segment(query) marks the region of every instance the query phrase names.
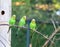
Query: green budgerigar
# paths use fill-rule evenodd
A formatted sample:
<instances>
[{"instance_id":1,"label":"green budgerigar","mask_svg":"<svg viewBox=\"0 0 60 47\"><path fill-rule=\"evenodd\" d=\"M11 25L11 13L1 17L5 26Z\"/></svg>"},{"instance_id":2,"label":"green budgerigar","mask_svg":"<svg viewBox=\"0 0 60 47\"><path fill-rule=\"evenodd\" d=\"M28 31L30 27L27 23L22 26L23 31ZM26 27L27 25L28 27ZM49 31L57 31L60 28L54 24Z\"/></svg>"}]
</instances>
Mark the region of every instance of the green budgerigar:
<instances>
[{"instance_id":1,"label":"green budgerigar","mask_svg":"<svg viewBox=\"0 0 60 47\"><path fill-rule=\"evenodd\" d=\"M32 30L36 30L36 23L35 19L32 19L31 23L30 24L30 29L32 29L30 32L31 43L32 43L32 39L34 34L34 31Z\"/></svg>"},{"instance_id":2,"label":"green budgerigar","mask_svg":"<svg viewBox=\"0 0 60 47\"><path fill-rule=\"evenodd\" d=\"M30 22L30 26L31 32L30 30L31 34L31 36L32 38L33 30L36 30L36 23L35 19L32 19L31 24Z\"/></svg>"},{"instance_id":3,"label":"green budgerigar","mask_svg":"<svg viewBox=\"0 0 60 47\"><path fill-rule=\"evenodd\" d=\"M26 16L24 16L20 19L19 24L19 26L24 26L26 23Z\"/></svg>"},{"instance_id":4,"label":"green budgerigar","mask_svg":"<svg viewBox=\"0 0 60 47\"><path fill-rule=\"evenodd\" d=\"M26 22L26 16L23 16L20 20L18 26L22 27L25 26ZM18 34L20 30L20 28L18 28L18 31L16 35L18 35Z\"/></svg>"},{"instance_id":5,"label":"green budgerigar","mask_svg":"<svg viewBox=\"0 0 60 47\"><path fill-rule=\"evenodd\" d=\"M14 15L10 18L9 23L9 25L13 26L14 24L15 26L16 19L16 15ZM9 27L8 33L9 31L11 27Z\"/></svg>"},{"instance_id":6,"label":"green budgerigar","mask_svg":"<svg viewBox=\"0 0 60 47\"><path fill-rule=\"evenodd\" d=\"M31 23L30 24L30 29L35 30L36 30L36 23L35 19L32 19Z\"/></svg>"},{"instance_id":7,"label":"green budgerigar","mask_svg":"<svg viewBox=\"0 0 60 47\"><path fill-rule=\"evenodd\" d=\"M10 18L9 23L10 25L14 25L16 21L16 15L14 15Z\"/></svg>"}]
</instances>

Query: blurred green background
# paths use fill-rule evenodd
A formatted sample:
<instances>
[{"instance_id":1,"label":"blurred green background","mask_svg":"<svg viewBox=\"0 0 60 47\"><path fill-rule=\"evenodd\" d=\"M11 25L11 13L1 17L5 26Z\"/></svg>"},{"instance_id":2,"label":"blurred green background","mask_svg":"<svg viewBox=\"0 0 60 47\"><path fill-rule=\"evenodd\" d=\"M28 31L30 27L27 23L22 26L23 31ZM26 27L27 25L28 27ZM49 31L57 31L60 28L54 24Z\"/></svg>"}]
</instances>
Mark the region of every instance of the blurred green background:
<instances>
[{"instance_id":1,"label":"blurred green background","mask_svg":"<svg viewBox=\"0 0 60 47\"><path fill-rule=\"evenodd\" d=\"M37 29L38 31L42 33L48 37L51 35L54 30L53 24L52 24L50 19L52 18L55 22L57 22L55 21L60 22L60 16L59 16L55 13L60 10L60 5L59 7L60 3L60 0L12 0L12 16L14 13L17 17L16 18L16 25L18 25L18 23L21 17L25 15L27 16L27 19L31 19L30 20L34 18L36 19ZM13 27L12 30L12 44L11 42L12 47L26 47L26 31L28 30L25 29L21 29L20 33L18 37L16 37L17 28L15 27ZM45 42L47 39L46 39L42 36L34 32L33 38L32 41L32 47L42 47L42 46ZM49 45L49 47L60 47L60 40L55 40L58 39L60 37L60 33L59 35L55 35L52 40L54 41L54 44L53 45ZM59 26L58 22L56 25L58 27ZM27 23L26 26L27 28ZM41 22L42 22L42 23L41 24ZM30 34L31 34L31 33L30 32ZM31 38L30 37L30 39L31 39ZM48 46L47 45L47 47L48 47Z\"/></svg>"}]
</instances>

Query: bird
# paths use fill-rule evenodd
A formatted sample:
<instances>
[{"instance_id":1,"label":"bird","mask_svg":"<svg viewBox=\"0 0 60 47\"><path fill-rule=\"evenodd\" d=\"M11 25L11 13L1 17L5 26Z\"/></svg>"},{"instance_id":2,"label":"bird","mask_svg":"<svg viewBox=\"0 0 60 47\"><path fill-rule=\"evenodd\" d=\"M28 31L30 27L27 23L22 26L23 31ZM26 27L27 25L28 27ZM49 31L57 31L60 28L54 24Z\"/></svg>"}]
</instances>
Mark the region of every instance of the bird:
<instances>
[{"instance_id":1,"label":"bird","mask_svg":"<svg viewBox=\"0 0 60 47\"><path fill-rule=\"evenodd\" d=\"M21 27L25 26L26 22L26 16L23 16L19 21L18 26ZM19 27L16 34L16 36L18 36L20 29Z\"/></svg>"},{"instance_id":2,"label":"bird","mask_svg":"<svg viewBox=\"0 0 60 47\"><path fill-rule=\"evenodd\" d=\"M31 30L30 31L31 35L30 33L31 42L32 44L32 39L35 33L34 34L34 30L36 30L36 20L34 19L32 19L30 23L30 28Z\"/></svg>"},{"instance_id":3,"label":"bird","mask_svg":"<svg viewBox=\"0 0 60 47\"><path fill-rule=\"evenodd\" d=\"M11 26L15 25L16 19L16 15L14 15L10 18L9 23L9 25L11 25L9 28L8 32L7 33L10 31L11 27Z\"/></svg>"},{"instance_id":4,"label":"bird","mask_svg":"<svg viewBox=\"0 0 60 47\"><path fill-rule=\"evenodd\" d=\"M32 20L30 24L30 29L35 30L36 28L36 23L35 19L32 19Z\"/></svg>"},{"instance_id":5,"label":"bird","mask_svg":"<svg viewBox=\"0 0 60 47\"><path fill-rule=\"evenodd\" d=\"M24 16L20 19L19 24L19 26L24 26L26 23L26 16Z\"/></svg>"}]
</instances>

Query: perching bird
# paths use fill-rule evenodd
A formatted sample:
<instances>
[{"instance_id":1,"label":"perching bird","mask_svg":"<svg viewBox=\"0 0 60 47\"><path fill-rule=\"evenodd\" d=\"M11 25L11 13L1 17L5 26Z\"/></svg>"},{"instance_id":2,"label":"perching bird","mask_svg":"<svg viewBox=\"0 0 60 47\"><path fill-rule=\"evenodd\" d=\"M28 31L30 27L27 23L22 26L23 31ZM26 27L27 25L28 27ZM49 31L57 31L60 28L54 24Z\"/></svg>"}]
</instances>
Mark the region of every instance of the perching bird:
<instances>
[{"instance_id":1,"label":"perching bird","mask_svg":"<svg viewBox=\"0 0 60 47\"><path fill-rule=\"evenodd\" d=\"M19 24L19 26L24 26L26 23L26 16L24 16L20 19Z\"/></svg>"},{"instance_id":2,"label":"perching bird","mask_svg":"<svg viewBox=\"0 0 60 47\"><path fill-rule=\"evenodd\" d=\"M36 30L36 23L35 19L32 19L31 23L30 24L30 29L33 29L30 31L31 35L30 33L31 43L32 41L33 35L35 34L33 30Z\"/></svg>"},{"instance_id":3,"label":"perching bird","mask_svg":"<svg viewBox=\"0 0 60 47\"><path fill-rule=\"evenodd\" d=\"M31 23L30 24L30 29L35 30L36 30L36 23L35 19L32 19Z\"/></svg>"},{"instance_id":4,"label":"perching bird","mask_svg":"<svg viewBox=\"0 0 60 47\"><path fill-rule=\"evenodd\" d=\"M18 26L22 27L25 26L26 22L26 16L23 16L20 20ZM18 28L18 31L16 35L18 35L18 34L20 30L20 28Z\"/></svg>"},{"instance_id":5,"label":"perching bird","mask_svg":"<svg viewBox=\"0 0 60 47\"><path fill-rule=\"evenodd\" d=\"M16 19L16 15L14 15L10 18L9 22L9 25L13 25L11 26L15 25ZM9 31L11 27L9 27L8 33Z\"/></svg>"}]
</instances>

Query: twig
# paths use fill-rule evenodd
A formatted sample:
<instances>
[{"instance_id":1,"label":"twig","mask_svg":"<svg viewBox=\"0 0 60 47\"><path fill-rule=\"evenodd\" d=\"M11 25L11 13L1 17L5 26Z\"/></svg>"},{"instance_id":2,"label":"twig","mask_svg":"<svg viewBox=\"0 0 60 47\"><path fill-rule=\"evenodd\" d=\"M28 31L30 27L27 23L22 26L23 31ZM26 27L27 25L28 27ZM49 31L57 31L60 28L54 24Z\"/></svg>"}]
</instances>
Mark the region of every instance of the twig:
<instances>
[{"instance_id":1,"label":"twig","mask_svg":"<svg viewBox=\"0 0 60 47\"><path fill-rule=\"evenodd\" d=\"M50 19L53 25L55 30L56 30L56 26L53 19Z\"/></svg>"},{"instance_id":2,"label":"twig","mask_svg":"<svg viewBox=\"0 0 60 47\"><path fill-rule=\"evenodd\" d=\"M0 26L4 25L5 26L12 26L20 28L23 28L28 29L28 28L23 26L23 27L15 25L4 24L0 24ZM38 31L34 30L32 31L36 32L38 34L42 35L44 38L49 40L50 39L45 36L45 35ZM54 42L52 40L49 41ZM31 30L33 29L29 29Z\"/></svg>"},{"instance_id":3,"label":"twig","mask_svg":"<svg viewBox=\"0 0 60 47\"><path fill-rule=\"evenodd\" d=\"M11 26L9 27L13 26L19 28L23 28L27 29L27 27L15 25L4 24L0 24L0 26Z\"/></svg>"},{"instance_id":4,"label":"twig","mask_svg":"<svg viewBox=\"0 0 60 47\"><path fill-rule=\"evenodd\" d=\"M46 41L42 47L46 47L46 46L53 37L60 29L60 27L56 29L52 34L53 35L50 35L49 39Z\"/></svg>"},{"instance_id":5,"label":"twig","mask_svg":"<svg viewBox=\"0 0 60 47\"><path fill-rule=\"evenodd\" d=\"M42 33L35 30L32 30L35 32L41 35L46 39L48 40L50 39L43 34ZM50 41L53 43L53 41L51 39Z\"/></svg>"},{"instance_id":6,"label":"twig","mask_svg":"<svg viewBox=\"0 0 60 47\"><path fill-rule=\"evenodd\" d=\"M60 38L56 39L57 40L55 41L60 40Z\"/></svg>"},{"instance_id":7,"label":"twig","mask_svg":"<svg viewBox=\"0 0 60 47\"><path fill-rule=\"evenodd\" d=\"M55 43L53 45L52 41L49 46L50 47L56 46L55 45ZM55 35L52 40L55 42L55 41L56 37Z\"/></svg>"}]
</instances>

